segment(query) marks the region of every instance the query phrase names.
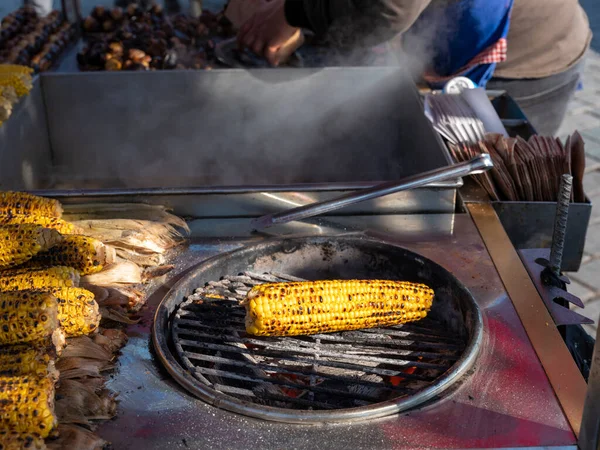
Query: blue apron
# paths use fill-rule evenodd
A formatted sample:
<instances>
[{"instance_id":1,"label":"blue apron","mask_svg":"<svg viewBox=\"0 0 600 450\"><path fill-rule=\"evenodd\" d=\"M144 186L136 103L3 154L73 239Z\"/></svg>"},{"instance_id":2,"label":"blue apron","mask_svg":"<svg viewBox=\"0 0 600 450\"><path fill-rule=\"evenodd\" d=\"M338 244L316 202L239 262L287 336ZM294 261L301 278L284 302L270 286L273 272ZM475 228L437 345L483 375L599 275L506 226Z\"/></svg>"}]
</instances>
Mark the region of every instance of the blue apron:
<instances>
[{"instance_id":1,"label":"blue apron","mask_svg":"<svg viewBox=\"0 0 600 450\"><path fill-rule=\"evenodd\" d=\"M430 60L430 70L440 77L465 76L483 88L491 78L498 63L479 64L469 68L469 63L499 41L507 38L510 22L510 16L514 0L432 0L432 2L424 11L407 33L404 41L409 43L406 47L410 52L410 39L418 39L417 43L428 42L427 52L432 56ZM445 82L440 82L438 86L430 86L434 88L441 88Z\"/></svg>"}]
</instances>

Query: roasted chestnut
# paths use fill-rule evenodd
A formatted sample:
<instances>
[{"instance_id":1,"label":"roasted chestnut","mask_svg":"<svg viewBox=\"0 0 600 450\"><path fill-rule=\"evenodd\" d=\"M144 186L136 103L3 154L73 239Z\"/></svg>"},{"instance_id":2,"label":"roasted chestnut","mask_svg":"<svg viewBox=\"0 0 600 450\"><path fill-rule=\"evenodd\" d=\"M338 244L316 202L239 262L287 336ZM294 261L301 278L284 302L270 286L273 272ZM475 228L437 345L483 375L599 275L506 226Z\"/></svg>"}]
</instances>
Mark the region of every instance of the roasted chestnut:
<instances>
[{"instance_id":1,"label":"roasted chestnut","mask_svg":"<svg viewBox=\"0 0 600 450\"><path fill-rule=\"evenodd\" d=\"M91 17L95 19L100 22L104 20L105 18L106 11L104 7L99 5L99 6L94 7L94 8L91 13Z\"/></svg>"},{"instance_id":2,"label":"roasted chestnut","mask_svg":"<svg viewBox=\"0 0 600 450\"><path fill-rule=\"evenodd\" d=\"M106 61L104 68L108 71L119 71L121 70L123 66L121 62L117 59L115 58L111 58Z\"/></svg>"},{"instance_id":3,"label":"roasted chestnut","mask_svg":"<svg viewBox=\"0 0 600 450\"><path fill-rule=\"evenodd\" d=\"M98 31L99 27L99 22L94 18L90 16L89 16L84 20L83 25L83 29L88 32L94 32Z\"/></svg>"}]
</instances>

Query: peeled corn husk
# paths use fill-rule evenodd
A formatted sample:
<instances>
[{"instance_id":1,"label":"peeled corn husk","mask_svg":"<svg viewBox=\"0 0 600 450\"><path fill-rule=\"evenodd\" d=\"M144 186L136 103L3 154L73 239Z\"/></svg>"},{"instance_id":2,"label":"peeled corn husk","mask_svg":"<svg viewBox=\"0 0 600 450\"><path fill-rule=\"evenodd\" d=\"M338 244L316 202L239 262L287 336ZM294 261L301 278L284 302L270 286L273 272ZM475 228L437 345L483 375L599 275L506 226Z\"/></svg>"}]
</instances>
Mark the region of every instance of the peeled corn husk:
<instances>
[{"instance_id":1,"label":"peeled corn husk","mask_svg":"<svg viewBox=\"0 0 600 450\"><path fill-rule=\"evenodd\" d=\"M98 273L84 276L80 279L83 286L88 284L100 286L107 286L123 284L140 284L143 280L143 271L138 265L132 262L122 260L108 266L102 271Z\"/></svg>"},{"instance_id":2,"label":"peeled corn husk","mask_svg":"<svg viewBox=\"0 0 600 450\"><path fill-rule=\"evenodd\" d=\"M116 412L116 402L114 396L105 390L97 393L92 389L76 380L62 380L57 390L57 394L61 397L56 403L56 413L61 423L76 423L88 425L90 420L109 420L115 416Z\"/></svg>"},{"instance_id":3,"label":"peeled corn husk","mask_svg":"<svg viewBox=\"0 0 600 450\"><path fill-rule=\"evenodd\" d=\"M87 450L99 450L104 448L108 443L91 431L80 426L71 424L60 424L57 428L59 436L58 439L50 441L47 444L49 450L62 450L66 449Z\"/></svg>"},{"instance_id":4,"label":"peeled corn husk","mask_svg":"<svg viewBox=\"0 0 600 450\"><path fill-rule=\"evenodd\" d=\"M100 240L114 247L131 250L142 253L159 253L161 254L178 245L185 239L184 235L168 223L162 223L145 220L119 219L108 219L106 220L95 220L75 221L74 224L81 229L83 234Z\"/></svg>"}]
</instances>

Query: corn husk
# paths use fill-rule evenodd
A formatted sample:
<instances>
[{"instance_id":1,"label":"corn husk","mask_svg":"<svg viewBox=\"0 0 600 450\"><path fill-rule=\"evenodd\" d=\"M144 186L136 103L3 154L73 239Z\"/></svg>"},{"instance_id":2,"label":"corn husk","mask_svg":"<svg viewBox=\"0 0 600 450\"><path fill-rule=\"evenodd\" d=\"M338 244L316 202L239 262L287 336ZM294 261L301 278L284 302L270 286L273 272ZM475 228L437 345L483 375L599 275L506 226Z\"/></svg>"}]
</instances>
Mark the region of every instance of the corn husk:
<instances>
[{"instance_id":1,"label":"corn husk","mask_svg":"<svg viewBox=\"0 0 600 450\"><path fill-rule=\"evenodd\" d=\"M86 285L88 284L100 286L108 286L124 284L140 284L143 280L143 270L136 264L129 261L119 260L119 261L107 267L102 271L98 273L85 276L81 278L81 285Z\"/></svg>"},{"instance_id":2,"label":"corn husk","mask_svg":"<svg viewBox=\"0 0 600 450\"><path fill-rule=\"evenodd\" d=\"M102 307L121 307L128 311L138 311L143 305L145 300L145 296L143 292L131 286L106 286L86 285L86 289L87 289L94 293L97 303Z\"/></svg>"},{"instance_id":3,"label":"corn husk","mask_svg":"<svg viewBox=\"0 0 600 450\"><path fill-rule=\"evenodd\" d=\"M65 380L70 379L74 379L86 377L101 377L101 372L112 370L115 366L110 362L93 359L77 357L69 357L67 358L60 358L56 363L57 370L59 370L61 383Z\"/></svg>"},{"instance_id":4,"label":"corn husk","mask_svg":"<svg viewBox=\"0 0 600 450\"><path fill-rule=\"evenodd\" d=\"M95 343L103 347L112 353L115 353L123 347L127 343L128 339L127 335L123 331L116 329L105 329L92 337Z\"/></svg>"},{"instance_id":5,"label":"corn husk","mask_svg":"<svg viewBox=\"0 0 600 450\"><path fill-rule=\"evenodd\" d=\"M100 450L105 448L108 443L91 431L80 426L72 424L60 424L57 428L59 436L58 439L46 442L49 450L62 450L66 449L87 450Z\"/></svg>"},{"instance_id":6,"label":"corn husk","mask_svg":"<svg viewBox=\"0 0 600 450\"><path fill-rule=\"evenodd\" d=\"M61 358L85 358L108 362L114 360L114 355L104 347L96 343L88 336L81 336L68 339L66 348L63 351Z\"/></svg>"},{"instance_id":7,"label":"corn husk","mask_svg":"<svg viewBox=\"0 0 600 450\"><path fill-rule=\"evenodd\" d=\"M113 394L106 390L101 391L97 393L92 389L77 380L61 379L61 383L57 389L57 394L60 398L56 402L56 412L60 423L72 423L85 425L89 425L89 420L109 420L115 416L116 412L116 402Z\"/></svg>"}]
</instances>

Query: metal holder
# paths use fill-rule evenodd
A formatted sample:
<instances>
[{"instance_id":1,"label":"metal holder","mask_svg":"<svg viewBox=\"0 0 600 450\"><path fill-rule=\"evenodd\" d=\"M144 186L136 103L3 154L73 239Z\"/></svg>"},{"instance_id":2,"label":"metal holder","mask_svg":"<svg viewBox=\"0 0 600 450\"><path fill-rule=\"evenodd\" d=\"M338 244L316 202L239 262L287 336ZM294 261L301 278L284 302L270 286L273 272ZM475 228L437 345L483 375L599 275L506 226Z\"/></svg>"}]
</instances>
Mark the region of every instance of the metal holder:
<instances>
[{"instance_id":1,"label":"metal holder","mask_svg":"<svg viewBox=\"0 0 600 450\"><path fill-rule=\"evenodd\" d=\"M481 154L469 161L411 176L399 181L385 183L357 192L352 192L334 199L302 206L278 213L263 216L253 221L252 226L256 229L267 228L276 225L304 219L331 212L356 203L381 197L402 191L424 186L430 183L444 181L449 179L471 175L486 171L493 167L493 163L489 154Z\"/></svg>"},{"instance_id":2,"label":"metal holder","mask_svg":"<svg viewBox=\"0 0 600 450\"><path fill-rule=\"evenodd\" d=\"M567 225L573 178L570 174L563 174L561 181L554 224L554 230L551 249L533 249L523 250L519 252L522 260L549 312L557 325L574 325L591 324L593 321L569 309L567 304L561 305L558 301L569 302L583 309L584 303L577 297L566 291L566 284L570 283L570 279L561 273L561 269Z\"/></svg>"}]
</instances>

